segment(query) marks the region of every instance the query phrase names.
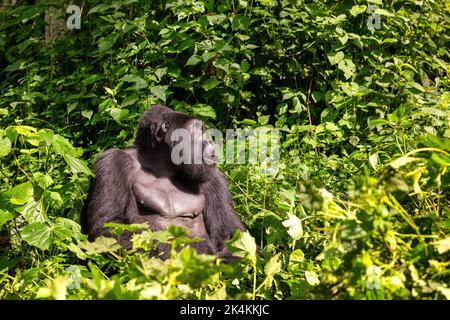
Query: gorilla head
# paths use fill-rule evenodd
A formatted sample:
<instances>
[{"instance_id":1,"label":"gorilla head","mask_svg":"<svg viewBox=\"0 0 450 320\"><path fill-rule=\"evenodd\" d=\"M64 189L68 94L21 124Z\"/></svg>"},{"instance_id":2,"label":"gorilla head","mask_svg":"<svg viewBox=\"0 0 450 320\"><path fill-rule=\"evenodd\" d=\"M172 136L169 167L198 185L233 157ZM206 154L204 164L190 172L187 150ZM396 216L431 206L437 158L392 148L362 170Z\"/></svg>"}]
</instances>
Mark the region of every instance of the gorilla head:
<instances>
[{"instance_id":1,"label":"gorilla head","mask_svg":"<svg viewBox=\"0 0 450 320\"><path fill-rule=\"evenodd\" d=\"M215 169L215 165L218 159L216 151L214 146L210 140L204 138L203 131L203 122L200 120L181 113L175 112L169 108L161 105L156 105L144 113L139 125L135 144L141 154L145 154L149 156L156 155L158 159L170 160L170 162L175 171L184 178L196 183L202 183L209 180L213 174Z\"/></svg>"}]
</instances>

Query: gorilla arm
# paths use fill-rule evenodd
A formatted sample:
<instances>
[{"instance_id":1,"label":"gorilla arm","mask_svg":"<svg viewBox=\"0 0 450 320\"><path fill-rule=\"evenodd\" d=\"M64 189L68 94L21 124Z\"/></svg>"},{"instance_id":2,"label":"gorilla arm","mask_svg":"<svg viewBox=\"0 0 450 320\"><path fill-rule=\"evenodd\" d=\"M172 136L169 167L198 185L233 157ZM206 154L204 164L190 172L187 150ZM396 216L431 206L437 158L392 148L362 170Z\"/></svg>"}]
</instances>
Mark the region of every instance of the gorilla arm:
<instances>
[{"instance_id":1,"label":"gorilla arm","mask_svg":"<svg viewBox=\"0 0 450 320\"><path fill-rule=\"evenodd\" d=\"M134 216L139 214L131 188L135 175L138 169L134 160L126 151L114 149L109 150L102 154L96 162L94 170L97 177L92 182L88 198L83 209L84 231L88 233L90 241L101 235L110 236L104 224L109 222L122 223L131 223L129 217Z\"/></svg>"},{"instance_id":2,"label":"gorilla arm","mask_svg":"<svg viewBox=\"0 0 450 320\"><path fill-rule=\"evenodd\" d=\"M214 245L219 256L225 257L231 255L231 254L225 245L225 241L229 240L237 229L244 231L247 231L243 224L234 211L231 196L228 190L226 178L223 173L216 169L214 176L202 186L203 193L205 194L205 202L204 217L205 225L211 240Z\"/></svg>"}]
</instances>

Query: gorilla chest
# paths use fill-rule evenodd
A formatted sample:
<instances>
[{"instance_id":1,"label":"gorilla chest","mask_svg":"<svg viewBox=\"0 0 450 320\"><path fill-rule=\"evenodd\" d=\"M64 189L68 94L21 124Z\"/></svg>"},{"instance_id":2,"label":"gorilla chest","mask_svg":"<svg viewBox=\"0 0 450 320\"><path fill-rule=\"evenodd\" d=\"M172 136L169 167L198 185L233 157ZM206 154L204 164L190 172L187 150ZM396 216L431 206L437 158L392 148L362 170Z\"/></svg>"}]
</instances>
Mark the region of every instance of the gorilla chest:
<instances>
[{"instance_id":1,"label":"gorilla chest","mask_svg":"<svg viewBox=\"0 0 450 320\"><path fill-rule=\"evenodd\" d=\"M201 214L205 206L205 198L203 194L193 188L186 185L179 181L173 180L166 178L157 178L150 173L140 171L140 175L137 177L133 186L133 192L141 214L148 215L154 214L168 218L195 218Z\"/></svg>"}]
</instances>

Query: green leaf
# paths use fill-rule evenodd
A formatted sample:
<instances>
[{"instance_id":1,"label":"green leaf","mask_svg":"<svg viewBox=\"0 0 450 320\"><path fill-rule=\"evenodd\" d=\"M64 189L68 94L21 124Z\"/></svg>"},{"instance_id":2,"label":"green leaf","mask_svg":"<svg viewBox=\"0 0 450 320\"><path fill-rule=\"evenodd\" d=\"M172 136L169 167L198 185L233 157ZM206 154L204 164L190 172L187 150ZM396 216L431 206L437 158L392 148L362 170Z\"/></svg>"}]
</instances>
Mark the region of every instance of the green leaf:
<instances>
[{"instance_id":1,"label":"green leaf","mask_svg":"<svg viewBox=\"0 0 450 320\"><path fill-rule=\"evenodd\" d=\"M101 53L110 49L118 39L118 34L114 33L112 33L106 37L102 38L98 43L99 52Z\"/></svg>"},{"instance_id":2,"label":"green leaf","mask_svg":"<svg viewBox=\"0 0 450 320\"><path fill-rule=\"evenodd\" d=\"M310 284L312 286L317 286L320 282L317 274L313 271L305 271L305 278L309 285Z\"/></svg>"},{"instance_id":3,"label":"green leaf","mask_svg":"<svg viewBox=\"0 0 450 320\"><path fill-rule=\"evenodd\" d=\"M130 82L135 83L135 88L138 89L142 89L147 87L148 85L147 81L140 77L135 75L126 75L121 79L126 82Z\"/></svg>"},{"instance_id":4,"label":"green leaf","mask_svg":"<svg viewBox=\"0 0 450 320\"><path fill-rule=\"evenodd\" d=\"M191 56L186 63L185 67L186 66L192 66L196 65L202 61L202 57L198 55L195 54Z\"/></svg>"},{"instance_id":5,"label":"green leaf","mask_svg":"<svg viewBox=\"0 0 450 320\"><path fill-rule=\"evenodd\" d=\"M215 78L211 78L202 83L202 87L207 91L208 91L216 87L220 82L220 81Z\"/></svg>"},{"instance_id":6,"label":"green leaf","mask_svg":"<svg viewBox=\"0 0 450 320\"><path fill-rule=\"evenodd\" d=\"M214 15L208 15L206 16L207 20L211 26L212 25L220 24L226 20L228 18L223 14L216 14Z\"/></svg>"},{"instance_id":7,"label":"green leaf","mask_svg":"<svg viewBox=\"0 0 450 320\"><path fill-rule=\"evenodd\" d=\"M52 227L45 223L38 222L27 225L23 228L21 233L22 239L31 245L36 247L42 250L46 250L50 247L53 242L53 234Z\"/></svg>"},{"instance_id":8,"label":"green leaf","mask_svg":"<svg viewBox=\"0 0 450 320\"><path fill-rule=\"evenodd\" d=\"M288 216L290 218L282 222L282 225L287 228L288 228L288 234L295 240L299 240L303 235L303 229L301 221L298 217L294 215L289 213Z\"/></svg>"},{"instance_id":9,"label":"green leaf","mask_svg":"<svg viewBox=\"0 0 450 320\"><path fill-rule=\"evenodd\" d=\"M364 5L355 5L351 8L350 13L351 15L355 17L362 13L366 11L367 7Z\"/></svg>"},{"instance_id":10,"label":"green leaf","mask_svg":"<svg viewBox=\"0 0 450 320\"><path fill-rule=\"evenodd\" d=\"M369 162L373 169L376 170L378 163L378 153L377 152L373 153L373 154L369 156Z\"/></svg>"},{"instance_id":11,"label":"green leaf","mask_svg":"<svg viewBox=\"0 0 450 320\"><path fill-rule=\"evenodd\" d=\"M150 92L151 90L151 93L164 102L166 101L166 93L168 86L160 85L152 87L151 86Z\"/></svg>"},{"instance_id":12,"label":"green leaf","mask_svg":"<svg viewBox=\"0 0 450 320\"><path fill-rule=\"evenodd\" d=\"M281 264L280 258L281 254L279 253L270 258L268 262L266 264L264 268L264 271L267 278L265 285L266 289L270 289L272 287L273 279L274 275L278 274L281 270L282 265Z\"/></svg>"},{"instance_id":13,"label":"green leaf","mask_svg":"<svg viewBox=\"0 0 450 320\"><path fill-rule=\"evenodd\" d=\"M420 158L405 156L403 156L393 161L389 164L392 168L397 169L410 163L423 160Z\"/></svg>"},{"instance_id":14,"label":"green leaf","mask_svg":"<svg viewBox=\"0 0 450 320\"><path fill-rule=\"evenodd\" d=\"M44 195L45 199L54 206L60 206L64 203L61 196L58 192L53 191L45 190Z\"/></svg>"},{"instance_id":15,"label":"green leaf","mask_svg":"<svg viewBox=\"0 0 450 320\"><path fill-rule=\"evenodd\" d=\"M255 240L248 231L243 232L239 230L234 233L233 238L229 241L229 246L231 250L235 255L240 257L244 257L248 255L251 260L256 259L256 249L257 249Z\"/></svg>"},{"instance_id":16,"label":"green leaf","mask_svg":"<svg viewBox=\"0 0 450 320\"><path fill-rule=\"evenodd\" d=\"M352 61L353 60L347 59L343 59L345 60L341 60L338 64L338 68L344 72L344 76L347 80L352 77L355 73L356 71L356 67Z\"/></svg>"},{"instance_id":17,"label":"green leaf","mask_svg":"<svg viewBox=\"0 0 450 320\"><path fill-rule=\"evenodd\" d=\"M425 92L426 91L424 87L420 84L416 82L409 82L408 85L421 92Z\"/></svg>"},{"instance_id":18,"label":"green leaf","mask_svg":"<svg viewBox=\"0 0 450 320\"><path fill-rule=\"evenodd\" d=\"M259 117L258 118L258 123L261 125L267 125L270 119L270 115L264 115Z\"/></svg>"},{"instance_id":19,"label":"green leaf","mask_svg":"<svg viewBox=\"0 0 450 320\"><path fill-rule=\"evenodd\" d=\"M0 227L6 223L6 222L11 221L14 217L14 216L11 212L4 210L0 209Z\"/></svg>"},{"instance_id":20,"label":"green leaf","mask_svg":"<svg viewBox=\"0 0 450 320\"><path fill-rule=\"evenodd\" d=\"M87 254L98 254L110 252L114 252L120 249L122 247L116 242L118 241L114 239L109 237L100 236L93 242L86 241L82 242L81 241L78 245L81 249L85 250Z\"/></svg>"},{"instance_id":21,"label":"green leaf","mask_svg":"<svg viewBox=\"0 0 450 320\"><path fill-rule=\"evenodd\" d=\"M177 52L181 52L194 46L195 43L194 40L190 39L186 39L179 44L177 48Z\"/></svg>"},{"instance_id":22,"label":"green leaf","mask_svg":"<svg viewBox=\"0 0 450 320\"><path fill-rule=\"evenodd\" d=\"M449 117L450 115L450 113L447 111L442 110L437 108L427 107L422 107L420 110L425 113L436 116L441 117Z\"/></svg>"},{"instance_id":23,"label":"green leaf","mask_svg":"<svg viewBox=\"0 0 450 320\"><path fill-rule=\"evenodd\" d=\"M195 116L199 116L199 117L215 119L216 117L216 113L214 109L210 106L205 104L197 104L192 106L192 115Z\"/></svg>"},{"instance_id":24,"label":"green leaf","mask_svg":"<svg viewBox=\"0 0 450 320\"><path fill-rule=\"evenodd\" d=\"M25 69L27 65L27 63L25 60L21 59L17 60L13 63L7 66L4 70L4 71L9 72L11 72L19 70Z\"/></svg>"},{"instance_id":25,"label":"green leaf","mask_svg":"<svg viewBox=\"0 0 450 320\"><path fill-rule=\"evenodd\" d=\"M68 154L63 155L63 156L66 162L69 166L72 172L72 173L76 174L78 173L82 173L93 176L93 174L83 160L79 159L76 158Z\"/></svg>"},{"instance_id":26,"label":"green leaf","mask_svg":"<svg viewBox=\"0 0 450 320\"><path fill-rule=\"evenodd\" d=\"M105 223L104 225L105 227L110 229L111 234L118 235L120 236L124 231L128 231L132 233L135 233L142 230L148 229L149 227L146 223L138 224L127 224L109 223Z\"/></svg>"},{"instance_id":27,"label":"green leaf","mask_svg":"<svg viewBox=\"0 0 450 320\"><path fill-rule=\"evenodd\" d=\"M93 111L91 110L83 110L81 113L81 114L83 117L88 119L89 120L90 120L93 114Z\"/></svg>"},{"instance_id":28,"label":"green leaf","mask_svg":"<svg viewBox=\"0 0 450 320\"><path fill-rule=\"evenodd\" d=\"M0 138L0 158L3 157L7 156L10 153L11 149L11 141L6 137L2 138Z\"/></svg>"},{"instance_id":29,"label":"green leaf","mask_svg":"<svg viewBox=\"0 0 450 320\"><path fill-rule=\"evenodd\" d=\"M341 51L338 52L333 54L331 54L327 56L332 66L339 63L340 62L345 58L344 53Z\"/></svg>"},{"instance_id":30,"label":"green leaf","mask_svg":"<svg viewBox=\"0 0 450 320\"><path fill-rule=\"evenodd\" d=\"M27 182L18 185L12 188L10 202L13 204L17 205L21 205L26 204L33 195L33 186L31 182Z\"/></svg>"},{"instance_id":31,"label":"green leaf","mask_svg":"<svg viewBox=\"0 0 450 320\"><path fill-rule=\"evenodd\" d=\"M69 154L73 156L77 156L81 155L82 151L81 149L77 149L73 147L71 143L65 138L57 134L53 135L50 140L52 145L52 146L57 154L63 156L67 154Z\"/></svg>"},{"instance_id":32,"label":"green leaf","mask_svg":"<svg viewBox=\"0 0 450 320\"><path fill-rule=\"evenodd\" d=\"M109 109L109 113L114 120L118 123L120 123L122 119L123 119L129 114L129 110L127 109L125 109L117 108L114 107Z\"/></svg>"},{"instance_id":33,"label":"green leaf","mask_svg":"<svg viewBox=\"0 0 450 320\"><path fill-rule=\"evenodd\" d=\"M384 125L389 123L390 122L384 119L371 119L369 118L367 122L368 122L368 127L372 129L378 126Z\"/></svg>"},{"instance_id":34,"label":"green leaf","mask_svg":"<svg viewBox=\"0 0 450 320\"><path fill-rule=\"evenodd\" d=\"M109 87L104 87L105 90L109 95L114 96L115 95L112 89L108 88Z\"/></svg>"},{"instance_id":35,"label":"green leaf","mask_svg":"<svg viewBox=\"0 0 450 320\"><path fill-rule=\"evenodd\" d=\"M49 175L41 173L42 172L37 172L33 174L33 177L37 184L43 189L45 189L49 187L49 186L53 184L53 180Z\"/></svg>"},{"instance_id":36,"label":"green leaf","mask_svg":"<svg viewBox=\"0 0 450 320\"><path fill-rule=\"evenodd\" d=\"M40 222L45 222L46 220L45 212L43 206L43 202L41 201L35 201L35 200L32 196L27 203L23 206L19 208L16 208L16 211L20 213L25 219L25 221L29 223Z\"/></svg>"},{"instance_id":37,"label":"green leaf","mask_svg":"<svg viewBox=\"0 0 450 320\"><path fill-rule=\"evenodd\" d=\"M449 236L444 239L440 240L435 243L435 245L439 254L443 254L450 250L450 236Z\"/></svg>"}]
</instances>

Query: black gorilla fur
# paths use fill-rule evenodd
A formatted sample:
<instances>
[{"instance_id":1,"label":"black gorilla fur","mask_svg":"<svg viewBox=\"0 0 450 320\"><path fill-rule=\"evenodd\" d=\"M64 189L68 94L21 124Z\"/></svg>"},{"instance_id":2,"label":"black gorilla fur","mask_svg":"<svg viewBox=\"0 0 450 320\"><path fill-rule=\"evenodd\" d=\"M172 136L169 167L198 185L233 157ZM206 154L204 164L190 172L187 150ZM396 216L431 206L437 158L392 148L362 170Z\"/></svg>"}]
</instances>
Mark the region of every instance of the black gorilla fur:
<instances>
[{"instance_id":1,"label":"black gorilla fur","mask_svg":"<svg viewBox=\"0 0 450 320\"><path fill-rule=\"evenodd\" d=\"M126 150L111 149L104 152L96 161L94 169L96 176L91 183L88 196L83 209L81 222L84 233L88 234L90 241L101 235L110 236L104 224L110 222L126 224L146 222L152 230L164 230L171 224L185 226L190 232L190 236L202 237L204 241L192 244L199 252L213 254L226 260L233 259L224 242L238 229L245 231L245 227L235 213L225 177L213 164L173 164L170 156L174 143L170 140L171 132L178 128L185 128L192 132L194 139L200 139L204 150L210 142L196 136L192 124L201 125L199 120L184 114L175 112L168 107L156 105L145 112L140 122L134 147ZM167 247L155 253L163 257L167 257ZM215 155L209 152L211 157Z\"/></svg>"}]
</instances>

